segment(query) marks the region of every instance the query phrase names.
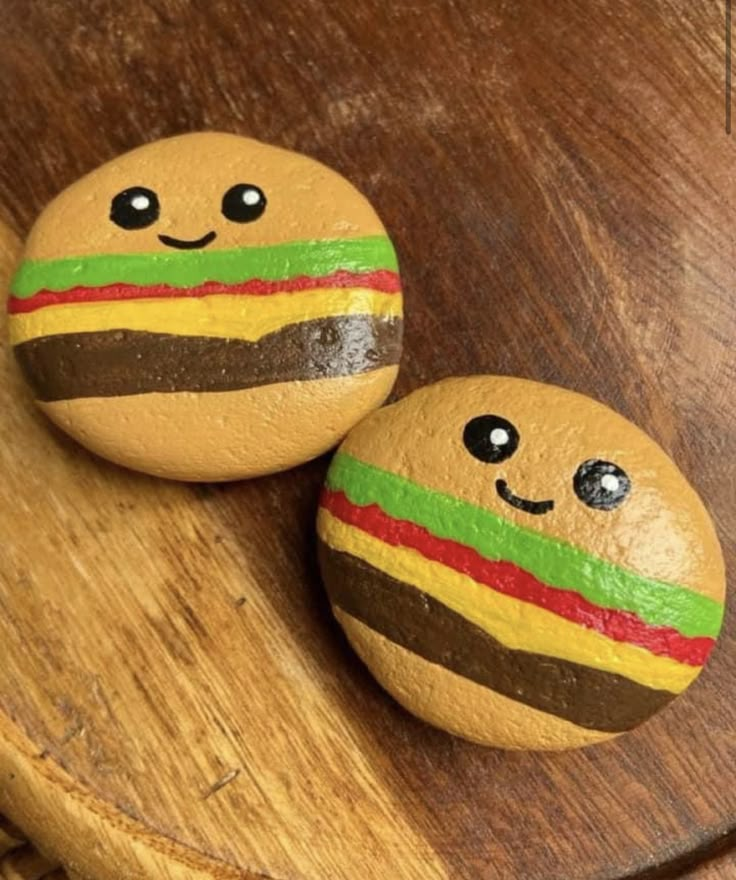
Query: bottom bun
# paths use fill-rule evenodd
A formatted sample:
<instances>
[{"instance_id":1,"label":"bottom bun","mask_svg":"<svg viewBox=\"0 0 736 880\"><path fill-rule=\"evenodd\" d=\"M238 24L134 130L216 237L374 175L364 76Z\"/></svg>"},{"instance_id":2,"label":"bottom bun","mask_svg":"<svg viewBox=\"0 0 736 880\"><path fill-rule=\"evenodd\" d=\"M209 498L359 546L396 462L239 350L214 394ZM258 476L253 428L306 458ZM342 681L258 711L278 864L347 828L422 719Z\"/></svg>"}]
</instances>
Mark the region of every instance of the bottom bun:
<instances>
[{"instance_id":1,"label":"bottom bun","mask_svg":"<svg viewBox=\"0 0 736 880\"><path fill-rule=\"evenodd\" d=\"M37 404L54 423L90 450L120 465L157 476L188 481L226 481L258 476L294 467L325 452L338 443L357 422L384 401L395 382L398 366L389 366L365 373L344 377L279 383L238 391L199 393L161 393L43 402Z\"/></svg>"},{"instance_id":2,"label":"bottom bun","mask_svg":"<svg viewBox=\"0 0 736 880\"><path fill-rule=\"evenodd\" d=\"M479 744L506 749L561 750L581 747L614 738L616 734L585 729L565 720L514 701L436 664L430 662L391 641L336 606L332 610L355 650L381 685L407 710L432 725Z\"/></svg>"}]
</instances>

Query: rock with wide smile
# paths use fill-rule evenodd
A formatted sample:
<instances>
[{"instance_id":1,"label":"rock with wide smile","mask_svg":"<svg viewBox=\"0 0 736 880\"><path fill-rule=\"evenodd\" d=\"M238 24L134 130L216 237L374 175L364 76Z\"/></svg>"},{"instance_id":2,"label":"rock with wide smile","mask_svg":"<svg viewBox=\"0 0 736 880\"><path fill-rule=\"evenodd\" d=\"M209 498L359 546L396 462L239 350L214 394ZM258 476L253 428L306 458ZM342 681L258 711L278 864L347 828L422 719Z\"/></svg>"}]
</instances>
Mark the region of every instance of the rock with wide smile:
<instances>
[{"instance_id":1,"label":"rock with wide smile","mask_svg":"<svg viewBox=\"0 0 736 880\"><path fill-rule=\"evenodd\" d=\"M359 655L389 692L414 714L453 733L487 745L510 748L561 749L597 743L636 727L669 703L697 677L712 648L721 626L725 583L722 557L714 528L699 498L667 455L639 429L603 405L563 389L508 377L480 377L448 380L415 392L405 399L371 415L349 434L330 466L318 516L321 569L336 616Z\"/></svg>"},{"instance_id":2,"label":"rock with wide smile","mask_svg":"<svg viewBox=\"0 0 736 880\"><path fill-rule=\"evenodd\" d=\"M333 448L356 422L384 401L397 376L402 334L402 295L395 252L380 220L367 200L342 176L306 156L233 135L200 132L145 145L97 169L60 194L41 214L30 237L8 301L10 338L18 361L42 410L61 428L98 454L126 466L169 478L209 481L240 479L290 468Z\"/></svg>"}]
</instances>

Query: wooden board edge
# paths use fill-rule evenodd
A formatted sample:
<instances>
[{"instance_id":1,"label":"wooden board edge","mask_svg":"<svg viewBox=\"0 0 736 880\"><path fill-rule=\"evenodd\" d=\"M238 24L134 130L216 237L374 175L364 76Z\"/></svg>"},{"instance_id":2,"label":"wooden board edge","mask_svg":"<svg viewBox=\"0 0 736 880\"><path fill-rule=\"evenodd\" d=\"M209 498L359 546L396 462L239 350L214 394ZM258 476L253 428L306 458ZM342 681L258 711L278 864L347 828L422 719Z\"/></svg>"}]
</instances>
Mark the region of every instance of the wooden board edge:
<instances>
[{"instance_id":1,"label":"wooden board edge","mask_svg":"<svg viewBox=\"0 0 736 880\"><path fill-rule=\"evenodd\" d=\"M142 880L154 877L164 880L276 880L205 855L181 843L156 834L143 823L128 816L77 783L48 755L38 750L7 716L0 712L0 810L51 860L57 860L74 875L93 880Z\"/></svg>"}]
</instances>

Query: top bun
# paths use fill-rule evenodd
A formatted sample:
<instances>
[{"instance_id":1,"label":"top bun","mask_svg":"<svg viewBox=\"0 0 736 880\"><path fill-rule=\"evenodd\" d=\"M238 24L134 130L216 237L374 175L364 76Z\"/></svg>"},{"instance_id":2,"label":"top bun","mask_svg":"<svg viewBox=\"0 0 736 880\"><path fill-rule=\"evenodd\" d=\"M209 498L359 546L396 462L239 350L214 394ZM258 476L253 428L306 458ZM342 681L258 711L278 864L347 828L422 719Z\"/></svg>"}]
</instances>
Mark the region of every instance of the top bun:
<instances>
[{"instance_id":1,"label":"top bun","mask_svg":"<svg viewBox=\"0 0 736 880\"><path fill-rule=\"evenodd\" d=\"M95 169L59 194L41 213L27 241L24 259L56 259L83 255L167 252L167 247L158 240L159 233L193 241L214 229L218 236L206 250L225 249L310 239L341 239L386 234L383 225L371 205L347 179L321 163L304 155L233 134L207 132L179 135L139 147ZM109 221L111 200L121 192L140 185L156 193L161 211L154 228L124 229ZM221 208L223 196L234 185L246 180L268 195L268 208L256 223L224 223Z\"/></svg>"}]
</instances>

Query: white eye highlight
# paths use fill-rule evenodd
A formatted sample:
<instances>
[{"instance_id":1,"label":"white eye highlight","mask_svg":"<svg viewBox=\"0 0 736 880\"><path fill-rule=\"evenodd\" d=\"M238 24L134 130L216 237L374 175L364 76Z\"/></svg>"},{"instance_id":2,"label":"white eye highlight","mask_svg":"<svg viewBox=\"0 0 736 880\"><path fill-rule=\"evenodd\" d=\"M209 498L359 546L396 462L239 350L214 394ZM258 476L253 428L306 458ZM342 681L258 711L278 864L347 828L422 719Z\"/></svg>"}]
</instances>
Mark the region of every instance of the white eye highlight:
<instances>
[{"instance_id":1,"label":"white eye highlight","mask_svg":"<svg viewBox=\"0 0 736 880\"><path fill-rule=\"evenodd\" d=\"M254 188L244 190L242 194L242 200L245 205L252 206L258 204L262 197L261 193Z\"/></svg>"},{"instance_id":2,"label":"white eye highlight","mask_svg":"<svg viewBox=\"0 0 736 880\"><path fill-rule=\"evenodd\" d=\"M509 443L509 434L506 429L496 427L490 433L490 441L495 446L503 446Z\"/></svg>"},{"instance_id":3,"label":"white eye highlight","mask_svg":"<svg viewBox=\"0 0 736 880\"><path fill-rule=\"evenodd\" d=\"M609 492L613 493L618 491L620 487L620 480L615 474L604 474L601 478L601 484L602 488Z\"/></svg>"},{"instance_id":4,"label":"white eye highlight","mask_svg":"<svg viewBox=\"0 0 736 880\"><path fill-rule=\"evenodd\" d=\"M146 210L151 206L151 202L148 196L141 194L133 197L130 203L133 208L140 211Z\"/></svg>"}]
</instances>

